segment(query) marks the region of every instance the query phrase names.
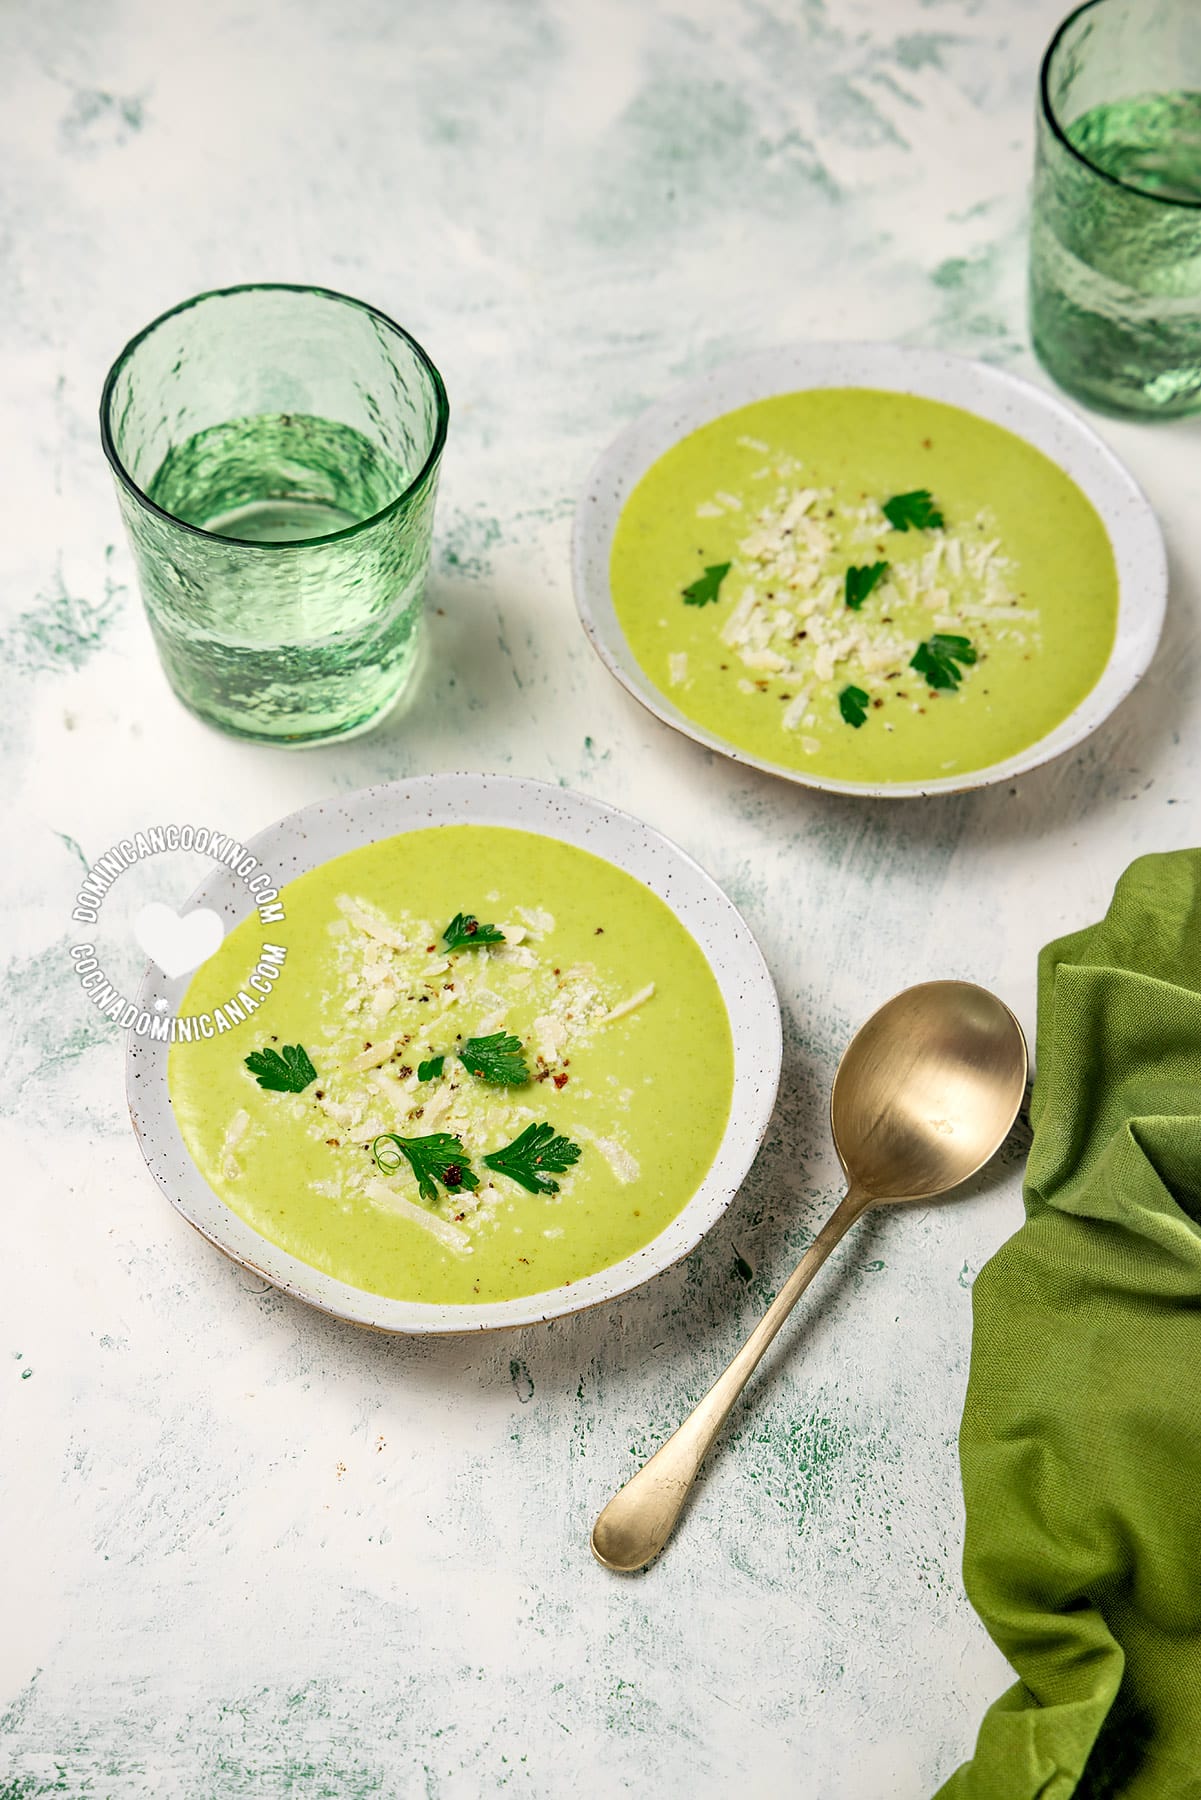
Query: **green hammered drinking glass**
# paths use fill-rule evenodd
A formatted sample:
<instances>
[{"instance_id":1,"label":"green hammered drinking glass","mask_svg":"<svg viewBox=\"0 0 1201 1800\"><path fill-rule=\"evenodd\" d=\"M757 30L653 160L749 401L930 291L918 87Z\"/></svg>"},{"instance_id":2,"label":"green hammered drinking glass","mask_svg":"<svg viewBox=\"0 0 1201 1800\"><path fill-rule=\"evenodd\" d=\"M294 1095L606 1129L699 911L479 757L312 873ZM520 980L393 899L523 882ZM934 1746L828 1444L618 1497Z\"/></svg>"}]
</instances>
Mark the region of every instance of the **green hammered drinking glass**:
<instances>
[{"instance_id":1,"label":"green hammered drinking glass","mask_svg":"<svg viewBox=\"0 0 1201 1800\"><path fill-rule=\"evenodd\" d=\"M160 316L125 347L108 373L101 402L101 429L158 654L178 698L200 718L228 732L260 742L298 746L342 738L369 728L402 692L414 670L448 405L441 377L425 352L402 328L370 306L331 291L274 284L237 287L201 295Z\"/></svg>"},{"instance_id":2,"label":"green hammered drinking glass","mask_svg":"<svg viewBox=\"0 0 1201 1800\"><path fill-rule=\"evenodd\" d=\"M1049 373L1068 391L1104 411L1144 417L1170 416L1201 409L1201 0L1089 0L1062 24L1044 58L1041 74L1031 231L1030 310L1033 346Z\"/></svg>"}]
</instances>

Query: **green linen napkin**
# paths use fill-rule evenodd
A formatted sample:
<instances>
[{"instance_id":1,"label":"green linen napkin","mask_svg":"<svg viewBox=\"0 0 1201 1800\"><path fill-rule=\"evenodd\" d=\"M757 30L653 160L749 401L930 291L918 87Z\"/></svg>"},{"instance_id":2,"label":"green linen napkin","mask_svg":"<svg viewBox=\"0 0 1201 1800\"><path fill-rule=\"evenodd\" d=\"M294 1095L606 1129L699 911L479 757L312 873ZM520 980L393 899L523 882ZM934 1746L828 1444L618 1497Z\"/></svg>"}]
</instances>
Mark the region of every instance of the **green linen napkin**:
<instances>
[{"instance_id":1,"label":"green linen napkin","mask_svg":"<svg viewBox=\"0 0 1201 1800\"><path fill-rule=\"evenodd\" d=\"M981 1272L974 1285L971 1369L959 1442L967 1521L964 1573L969 1598L1021 1679L987 1712L972 1760L947 1781L936 1800L1201 1800L1201 850L1143 857L1123 874L1104 922L1049 944L1040 955L1034 1132L1025 1185L1026 1223Z\"/></svg>"}]
</instances>

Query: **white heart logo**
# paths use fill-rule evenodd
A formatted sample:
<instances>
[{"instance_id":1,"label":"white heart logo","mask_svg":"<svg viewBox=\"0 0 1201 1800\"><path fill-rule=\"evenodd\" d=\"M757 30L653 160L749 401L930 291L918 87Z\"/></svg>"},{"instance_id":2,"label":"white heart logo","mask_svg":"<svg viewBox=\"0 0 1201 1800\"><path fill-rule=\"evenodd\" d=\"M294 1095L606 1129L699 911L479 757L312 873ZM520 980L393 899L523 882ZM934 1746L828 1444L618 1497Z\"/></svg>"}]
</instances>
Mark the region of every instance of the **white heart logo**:
<instances>
[{"instance_id":1,"label":"white heart logo","mask_svg":"<svg viewBox=\"0 0 1201 1800\"><path fill-rule=\"evenodd\" d=\"M138 944L167 977L174 979L194 970L218 949L224 938L224 928L220 915L208 909L200 909L181 916L163 902L150 902L140 911L135 922L135 934Z\"/></svg>"}]
</instances>

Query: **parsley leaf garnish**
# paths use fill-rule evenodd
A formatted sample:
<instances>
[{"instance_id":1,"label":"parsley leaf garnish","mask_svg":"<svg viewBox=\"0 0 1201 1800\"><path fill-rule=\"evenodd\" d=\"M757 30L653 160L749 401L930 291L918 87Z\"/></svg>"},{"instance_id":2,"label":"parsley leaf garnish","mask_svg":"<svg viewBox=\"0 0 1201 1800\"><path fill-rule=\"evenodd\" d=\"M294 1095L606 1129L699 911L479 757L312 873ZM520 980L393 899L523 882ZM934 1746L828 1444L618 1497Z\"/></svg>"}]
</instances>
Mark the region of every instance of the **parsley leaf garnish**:
<instances>
[{"instance_id":1,"label":"parsley leaf garnish","mask_svg":"<svg viewBox=\"0 0 1201 1800\"><path fill-rule=\"evenodd\" d=\"M863 602L887 573L890 565L885 561L879 561L869 565L848 567L845 577L844 594L846 606L857 611Z\"/></svg>"},{"instance_id":2,"label":"parsley leaf garnish","mask_svg":"<svg viewBox=\"0 0 1201 1800\"><path fill-rule=\"evenodd\" d=\"M429 1059L419 1062L417 1071L418 1079L422 1082L438 1078L442 1073L445 1061L445 1055L438 1055Z\"/></svg>"},{"instance_id":3,"label":"parsley leaf garnish","mask_svg":"<svg viewBox=\"0 0 1201 1800\"><path fill-rule=\"evenodd\" d=\"M300 1093L317 1079L317 1072L304 1047L283 1045L281 1053L269 1047L251 1053L243 1060L261 1088L272 1091Z\"/></svg>"},{"instance_id":4,"label":"parsley leaf garnish","mask_svg":"<svg viewBox=\"0 0 1201 1800\"><path fill-rule=\"evenodd\" d=\"M882 510L892 527L898 531L943 528L945 521L929 490L922 489L894 496L882 504Z\"/></svg>"},{"instance_id":5,"label":"parsley leaf garnish","mask_svg":"<svg viewBox=\"0 0 1201 1800\"><path fill-rule=\"evenodd\" d=\"M868 692L852 684L843 690L838 697L839 710L845 722L857 729L865 722L869 700Z\"/></svg>"},{"instance_id":6,"label":"parsley leaf garnish","mask_svg":"<svg viewBox=\"0 0 1201 1800\"><path fill-rule=\"evenodd\" d=\"M524 1059L523 1047L519 1039L507 1034L502 1030L485 1037L478 1037L467 1040L457 1052L460 1061L469 1073L490 1084L501 1086L520 1086L530 1081L530 1074Z\"/></svg>"},{"instance_id":7,"label":"parsley leaf garnish","mask_svg":"<svg viewBox=\"0 0 1201 1800\"><path fill-rule=\"evenodd\" d=\"M528 1126L513 1142L499 1150L484 1156L482 1160L489 1169L506 1176L531 1193L555 1194L559 1191L557 1183L549 1178L551 1174L562 1174L577 1161L581 1154L581 1148L565 1137L556 1135L549 1123Z\"/></svg>"},{"instance_id":8,"label":"parsley leaf garnish","mask_svg":"<svg viewBox=\"0 0 1201 1800\"><path fill-rule=\"evenodd\" d=\"M732 564L726 563L706 566L704 574L682 590L683 598L686 605L703 606L718 599L720 587Z\"/></svg>"},{"instance_id":9,"label":"parsley leaf garnish","mask_svg":"<svg viewBox=\"0 0 1201 1800\"><path fill-rule=\"evenodd\" d=\"M442 932L443 947L449 951L505 942L504 934L493 924L481 924L475 916L458 913Z\"/></svg>"},{"instance_id":10,"label":"parsley leaf garnish","mask_svg":"<svg viewBox=\"0 0 1201 1800\"><path fill-rule=\"evenodd\" d=\"M470 1168L462 1142L450 1133L437 1133L408 1140L396 1134L382 1134L372 1142L372 1156L383 1174L394 1174L407 1160L416 1179L421 1197L431 1204L439 1199L439 1184L449 1192L478 1188L479 1180Z\"/></svg>"},{"instance_id":11,"label":"parsley leaf garnish","mask_svg":"<svg viewBox=\"0 0 1201 1800\"><path fill-rule=\"evenodd\" d=\"M931 689L958 689L962 671L956 664L973 665L977 660L977 653L970 640L963 636L937 633L919 645L909 665L925 678Z\"/></svg>"}]
</instances>

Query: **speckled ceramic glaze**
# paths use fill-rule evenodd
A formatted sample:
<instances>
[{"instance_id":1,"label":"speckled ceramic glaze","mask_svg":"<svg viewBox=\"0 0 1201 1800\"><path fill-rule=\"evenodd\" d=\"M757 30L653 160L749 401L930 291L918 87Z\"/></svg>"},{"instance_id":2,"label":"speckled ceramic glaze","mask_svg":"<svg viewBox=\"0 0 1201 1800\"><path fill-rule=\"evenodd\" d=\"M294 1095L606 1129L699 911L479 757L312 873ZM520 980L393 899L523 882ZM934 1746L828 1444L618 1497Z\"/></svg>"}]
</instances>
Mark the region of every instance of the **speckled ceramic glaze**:
<instances>
[{"instance_id":1,"label":"speckled ceramic glaze","mask_svg":"<svg viewBox=\"0 0 1201 1800\"><path fill-rule=\"evenodd\" d=\"M251 839L248 846L281 884L363 844L411 830L451 823L502 826L544 834L601 856L640 880L668 905L697 942L710 964L730 1017L734 1056L734 1080L729 1123L712 1165L691 1199L656 1239L620 1262L565 1287L510 1301L477 1305L438 1305L374 1295L319 1271L266 1240L218 1198L191 1159L178 1128L166 1084L168 1045L131 1036L127 1058L127 1089L132 1122L148 1166L167 1197L200 1232L230 1256L285 1291L330 1313L374 1329L413 1333L446 1333L525 1325L610 1300L674 1263L694 1246L729 1204L749 1169L773 1111L781 1062L781 1016L772 980L747 924L714 882L679 848L636 818L581 795L532 781L462 774L435 776L376 788L298 811ZM215 909L231 927L252 909L247 892L225 869L215 869L185 905ZM151 964L136 1002L142 1010L162 1000L177 1011L190 977L169 981Z\"/></svg>"},{"instance_id":2,"label":"speckled ceramic glaze","mask_svg":"<svg viewBox=\"0 0 1201 1800\"><path fill-rule=\"evenodd\" d=\"M783 348L720 366L699 380L668 395L623 431L595 464L576 509L572 570L577 606L588 638L614 677L663 722L725 755L804 785L844 793L897 798L963 790L1009 779L1073 748L1099 726L1136 684L1150 663L1162 628L1167 592L1166 560L1161 532L1147 498L1118 459L1069 406L1003 370L941 352L878 344L820 343ZM1018 753L990 766L939 778L878 783L838 779L758 758L684 715L635 660L615 612L608 571L613 537L623 507L645 471L682 438L725 413L759 400L806 389L864 386L902 392L958 406L1021 437L1062 467L1093 505L1108 531L1118 574L1119 604L1115 642L1097 684L1059 725Z\"/></svg>"}]
</instances>

